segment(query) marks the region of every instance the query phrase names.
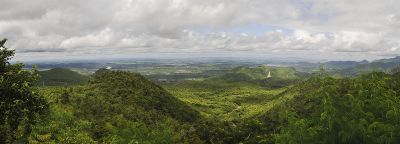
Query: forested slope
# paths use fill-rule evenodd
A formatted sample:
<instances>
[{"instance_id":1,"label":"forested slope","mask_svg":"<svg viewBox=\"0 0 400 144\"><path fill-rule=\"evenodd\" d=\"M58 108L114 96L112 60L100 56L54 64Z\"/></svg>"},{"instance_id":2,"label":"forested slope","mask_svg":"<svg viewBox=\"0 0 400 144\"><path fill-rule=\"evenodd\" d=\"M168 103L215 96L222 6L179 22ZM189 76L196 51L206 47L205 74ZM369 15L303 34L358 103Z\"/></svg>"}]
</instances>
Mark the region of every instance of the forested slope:
<instances>
[{"instance_id":1,"label":"forested slope","mask_svg":"<svg viewBox=\"0 0 400 144\"><path fill-rule=\"evenodd\" d=\"M248 83L257 84L265 87L274 88L281 88L298 82L309 77L309 74L296 71L296 69L289 67L278 67L264 66L252 67L248 67L240 66L242 67L237 67L218 77L210 78L210 80L215 81L215 80L222 81L226 83ZM270 75L270 77L267 76Z\"/></svg>"},{"instance_id":2,"label":"forested slope","mask_svg":"<svg viewBox=\"0 0 400 144\"><path fill-rule=\"evenodd\" d=\"M38 143L45 143L49 142L60 143L93 143L97 142L106 143L128 143L132 142L145 143L154 143L161 142L165 143L188 142L200 142L195 133L190 130L192 123L196 122L199 118L198 112L192 109L179 100L169 94L159 86L138 74L119 71L110 71L102 69L95 73L87 85L68 87L70 88L43 88L42 93L48 100L50 104L50 114L39 124L34 126L33 132L28 139L29 142Z\"/></svg>"},{"instance_id":3,"label":"forested slope","mask_svg":"<svg viewBox=\"0 0 400 144\"><path fill-rule=\"evenodd\" d=\"M54 69L49 71L48 76L72 80L70 84L56 87L34 87L39 75L37 69L23 70L23 64L13 64L9 62L15 52L4 47L5 39L0 42L0 143L162 143L310 143L400 143L400 75L398 67L391 70L390 73L374 72L351 78L330 77L323 68L310 76L303 73L298 73L291 68L251 67L236 67L225 75L200 81L188 81L171 85L159 86L138 73L100 69L90 77L82 77L67 69ZM87 83L75 83L75 80L85 80ZM268 77L267 72L272 73L272 77ZM42 72L42 76L47 74Z\"/></svg>"},{"instance_id":4,"label":"forested slope","mask_svg":"<svg viewBox=\"0 0 400 144\"><path fill-rule=\"evenodd\" d=\"M299 94L295 96L284 105L276 109L275 114L279 113L281 127L280 132L276 137L276 142L283 143L399 143L400 131L400 74L391 75L383 73L376 73L366 74L353 79L348 78L344 79L335 79L328 76L324 76L314 77L303 83L297 87Z\"/></svg>"},{"instance_id":5,"label":"forested slope","mask_svg":"<svg viewBox=\"0 0 400 144\"><path fill-rule=\"evenodd\" d=\"M369 73L355 78L334 78L327 75L322 71L315 74L307 80L281 90L269 90L255 85L251 85L215 84L214 90L209 90L198 82L193 82L197 86L190 87L191 84L184 84L173 86L168 86L168 90L181 99L208 116L207 126L202 125L205 129L197 128L202 139L211 143L330 143L399 143L400 131L400 73L391 75L380 72Z\"/></svg>"},{"instance_id":6,"label":"forested slope","mask_svg":"<svg viewBox=\"0 0 400 144\"><path fill-rule=\"evenodd\" d=\"M311 78L288 87L274 90L252 82L220 82L216 83L210 80L187 82L171 85L166 85L168 92L139 74L101 69L92 78L86 85L74 86L67 88L43 88L41 92L47 99L50 104L50 112L45 119L33 127L33 131L26 140L35 143L51 142L60 143L127 143L131 142L148 143L240 143L398 143L400 135L400 94L400 74L371 73L354 78L334 78L327 75L322 71L314 74Z\"/></svg>"},{"instance_id":7,"label":"forested slope","mask_svg":"<svg viewBox=\"0 0 400 144\"><path fill-rule=\"evenodd\" d=\"M81 84L85 82L90 78L87 76L82 75L69 69L61 68L54 68L52 69L43 71L39 71L38 73L40 76L39 81L38 79L37 85L44 86L63 86L70 85Z\"/></svg>"}]
</instances>

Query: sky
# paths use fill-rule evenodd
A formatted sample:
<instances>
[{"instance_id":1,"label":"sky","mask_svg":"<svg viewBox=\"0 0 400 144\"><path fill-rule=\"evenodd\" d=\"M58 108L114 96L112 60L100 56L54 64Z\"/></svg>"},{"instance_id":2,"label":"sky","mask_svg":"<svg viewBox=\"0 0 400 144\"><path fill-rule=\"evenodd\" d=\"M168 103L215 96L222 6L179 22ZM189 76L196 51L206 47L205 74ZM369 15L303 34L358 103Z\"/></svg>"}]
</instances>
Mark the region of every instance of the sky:
<instances>
[{"instance_id":1,"label":"sky","mask_svg":"<svg viewBox=\"0 0 400 144\"><path fill-rule=\"evenodd\" d=\"M392 57L400 55L400 0L248 0L0 0L0 37L9 38L5 46L17 50L14 59L23 61L40 60L102 58L169 57L247 57L291 57L311 59L346 60L369 60Z\"/></svg>"}]
</instances>

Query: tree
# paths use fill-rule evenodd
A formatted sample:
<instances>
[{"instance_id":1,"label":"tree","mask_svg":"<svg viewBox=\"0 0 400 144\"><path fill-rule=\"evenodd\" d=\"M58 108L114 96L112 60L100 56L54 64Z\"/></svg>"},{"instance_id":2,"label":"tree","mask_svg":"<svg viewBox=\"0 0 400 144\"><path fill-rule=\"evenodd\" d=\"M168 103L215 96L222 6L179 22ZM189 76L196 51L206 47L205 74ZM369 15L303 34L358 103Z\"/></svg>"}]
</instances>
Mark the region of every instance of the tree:
<instances>
[{"instance_id":1,"label":"tree","mask_svg":"<svg viewBox=\"0 0 400 144\"><path fill-rule=\"evenodd\" d=\"M11 143L17 139L26 136L30 131L30 126L35 123L35 119L46 111L48 107L48 105L45 100L34 91L33 84L37 80L38 76L36 69L29 71L23 70L23 64L20 63L16 64L12 64L8 61L14 56L14 50L10 50L4 46L7 39L3 39L0 43L0 143Z\"/></svg>"},{"instance_id":2,"label":"tree","mask_svg":"<svg viewBox=\"0 0 400 144\"><path fill-rule=\"evenodd\" d=\"M392 74L395 74L400 73L400 65L399 65L395 67L390 70L391 75Z\"/></svg>"},{"instance_id":3,"label":"tree","mask_svg":"<svg viewBox=\"0 0 400 144\"><path fill-rule=\"evenodd\" d=\"M288 110L292 115L288 116L284 115L281 119L283 118L281 132L277 136L277 143L400 143L400 110L399 83L399 77L386 74L382 72L374 72L355 78L348 78L336 79L329 77L323 78L315 77L301 84L300 90L299 94L294 96L293 100L287 102Z\"/></svg>"}]
</instances>

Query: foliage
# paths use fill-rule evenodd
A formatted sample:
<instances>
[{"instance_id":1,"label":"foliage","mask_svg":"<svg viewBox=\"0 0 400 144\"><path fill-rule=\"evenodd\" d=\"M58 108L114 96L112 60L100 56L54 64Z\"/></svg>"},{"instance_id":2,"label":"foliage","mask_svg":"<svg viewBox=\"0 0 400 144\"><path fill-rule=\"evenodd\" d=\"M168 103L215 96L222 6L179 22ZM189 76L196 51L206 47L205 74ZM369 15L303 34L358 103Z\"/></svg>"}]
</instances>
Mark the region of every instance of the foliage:
<instances>
[{"instance_id":1,"label":"foliage","mask_svg":"<svg viewBox=\"0 0 400 144\"><path fill-rule=\"evenodd\" d=\"M227 73L223 75L212 78L209 80L221 80L230 83L236 83L234 82L242 83L244 82L256 84L260 85L264 87L273 88L280 88L294 84L308 77L306 73L302 73L297 71L293 68L289 67L273 67L265 66L251 67L247 67L241 66L243 67L237 67L233 69ZM269 73L270 73L272 77L267 77Z\"/></svg>"},{"instance_id":2,"label":"foliage","mask_svg":"<svg viewBox=\"0 0 400 144\"><path fill-rule=\"evenodd\" d=\"M271 119L271 116L259 117L265 114L275 113L270 111L292 97L294 93L289 86L288 88L274 89L266 88L257 84L245 82L240 83L234 82L228 82L220 80L206 80L204 81L189 81L182 83L171 85L166 85L165 88L175 96L188 104L198 111L200 111L204 119L195 124L197 132L201 139L209 143L263 143L274 142L274 132L277 132L279 121Z\"/></svg>"},{"instance_id":3,"label":"foliage","mask_svg":"<svg viewBox=\"0 0 400 144\"><path fill-rule=\"evenodd\" d=\"M29 71L23 70L23 64L12 64L8 62L12 57L15 51L4 48L0 48L0 143L10 143L30 133L31 129L31 125L35 123L40 114L45 113L47 108L47 104L45 100L39 95L35 91L32 86L37 78L37 70ZM3 46L5 40L2 45Z\"/></svg>"},{"instance_id":4,"label":"foliage","mask_svg":"<svg viewBox=\"0 0 400 144\"><path fill-rule=\"evenodd\" d=\"M400 110L400 105L397 104L400 102L399 92L399 77L389 75L382 73L367 74L355 79L334 79L330 77L321 78L315 77L302 85L300 95L294 97L293 101L289 104L284 117L286 124L277 138L277 142L282 143L399 143L400 131Z\"/></svg>"},{"instance_id":5,"label":"foliage","mask_svg":"<svg viewBox=\"0 0 400 144\"><path fill-rule=\"evenodd\" d=\"M400 118L399 114L400 74L391 75L377 72L368 74L355 78L332 78L322 69L308 80L282 90L275 92L250 83L231 83L223 81L212 83L207 81L195 82L189 82L166 86L169 91L199 111L205 116L206 120L198 123L196 128L200 137L210 143L335 143L398 143Z\"/></svg>"},{"instance_id":6,"label":"foliage","mask_svg":"<svg viewBox=\"0 0 400 144\"><path fill-rule=\"evenodd\" d=\"M99 70L89 78L81 76L67 69L54 69L41 74L50 81L61 78L72 85L60 87L39 87L39 94L31 87L37 78L37 71L22 71L22 64L11 65L8 61L13 54L13 50L1 49L0 78L1 113L0 122L0 143L9 143L13 142L22 143L400 143L400 73L395 69L391 70L391 75L380 72L375 72L352 78L331 77L322 65L320 70L312 75L296 72L294 68L261 67L237 67L224 74L219 74L200 81L187 81L161 86L154 83L140 74L121 71ZM46 115L41 115L41 120L37 122L37 117L47 111ZM266 76L271 71L272 78Z\"/></svg>"},{"instance_id":7,"label":"foliage","mask_svg":"<svg viewBox=\"0 0 400 144\"><path fill-rule=\"evenodd\" d=\"M43 71L39 71L40 78L37 83L37 85L42 86L61 86L70 85L81 84L87 81L88 79L88 77L80 74L71 70L63 68L54 68L49 70Z\"/></svg>"},{"instance_id":8,"label":"foliage","mask_svg":"<svg viewBox=\"0 0 400 144\"><path fill-rule=\"evenodd\" d=\"M84 85L67 87L43 87L40 92L44 94L51 105L50 114L42 121L34 127L33 132L28 139L30 143L176 143L180 142L187 143L202 143L193 129L193 125L199 118L198 112L189 107L169 94L164 89L138 74L119 71L112 71L101 69L95 73L89 83Z\"/></svg>"}]
</instances>

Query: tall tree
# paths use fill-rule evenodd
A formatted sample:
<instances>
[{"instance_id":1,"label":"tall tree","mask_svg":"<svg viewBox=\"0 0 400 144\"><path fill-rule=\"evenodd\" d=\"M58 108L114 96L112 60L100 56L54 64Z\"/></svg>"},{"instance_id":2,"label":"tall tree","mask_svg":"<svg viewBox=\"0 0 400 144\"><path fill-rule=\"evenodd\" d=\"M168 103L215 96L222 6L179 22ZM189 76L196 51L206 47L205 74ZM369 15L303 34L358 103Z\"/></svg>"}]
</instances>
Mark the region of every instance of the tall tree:
<instances>
[{"instance_id":1,"label":"tall tree","mask_svg":"<svg viewBox=\"0 0 400 144\"><path fill-rule=\"evenodd\" d=\"M33 87L33 83L37 80L38 76L36 69L31 71L23 70L23 64L20 63L16 64L12 64L8 61L14 56L14 50L10 50L4 46L7 39L3 39L0 43L0 143L11 143L18 138L22 137L30 132L30 127L35 121L39 115L47 111L48 106L45 100L34 91Z\"/></svg>"}]
</instances>

